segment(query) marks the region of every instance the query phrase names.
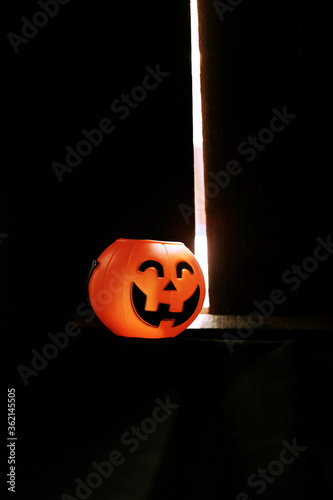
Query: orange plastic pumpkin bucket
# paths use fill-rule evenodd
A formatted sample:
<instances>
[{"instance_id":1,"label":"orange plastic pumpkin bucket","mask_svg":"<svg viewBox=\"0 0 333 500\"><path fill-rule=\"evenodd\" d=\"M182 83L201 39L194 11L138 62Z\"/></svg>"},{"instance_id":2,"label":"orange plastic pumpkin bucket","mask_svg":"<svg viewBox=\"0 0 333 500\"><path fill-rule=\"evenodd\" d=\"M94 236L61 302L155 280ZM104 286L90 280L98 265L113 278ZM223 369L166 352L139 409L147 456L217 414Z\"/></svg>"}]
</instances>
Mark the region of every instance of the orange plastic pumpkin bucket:
<instances>
[{"instance_id":1,"label":"orange plastic pumpkin bucket","mask_svg":"<svg viewBox=\"0 0 333 500\"><path fill-rule=\"evenodd\" d=\"M88 284L88 293L93 310L104 325L117 335L129 337L159 338L174 337L186 329L194 320L202 309L205 295L205 284L202 271L193 253L182 243L150 240L118 239L105 250L95 262Z\"/></svg>"}]
</instances>

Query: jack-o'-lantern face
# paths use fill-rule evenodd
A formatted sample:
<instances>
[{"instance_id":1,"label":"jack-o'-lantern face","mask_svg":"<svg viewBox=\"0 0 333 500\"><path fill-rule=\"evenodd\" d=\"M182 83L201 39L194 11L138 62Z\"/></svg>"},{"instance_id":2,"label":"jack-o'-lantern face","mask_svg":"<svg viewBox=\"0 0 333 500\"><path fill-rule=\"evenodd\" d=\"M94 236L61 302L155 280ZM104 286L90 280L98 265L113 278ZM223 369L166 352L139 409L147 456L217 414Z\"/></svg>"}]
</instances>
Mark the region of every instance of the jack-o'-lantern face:
<instances>
[{"instance_id":1,"label":"jack-o'-lantern face","mask_svg":"<svg viewBox=\"0 0 333 500\"><path fill-rule=\"evenodd\" d=\"M197 283L193 268L188 262L182 261L175 263L175 269L168 269L168 276L165 276L163 265L159 262L154 260L145 260L139 267L138 271L143 274L138 276L132 286L132 305L139 318L149 325L157 327L160 326L161 321L172 321L174 327L181 325L187 321L193 314L199 302L200 296L200 287Z\"/></svg>"},{"instance_id":2,"label":"jack-o'-lantern face","mask_svg":"<svg viewBox=\"0 0 333 500\"><path fill-rule=\"evenodd\" d=\"M187 328L199 313L203 304L205 292L204 278L200 267L194 256L182 243L164 242L149 240L130 240L120 239L108 247L97 260L96 267L93 271L89 283L89 295L92 306L97 316L110 330L119 335L133 337L159 338L176 336Z\"/></svg>"}]
</instances>

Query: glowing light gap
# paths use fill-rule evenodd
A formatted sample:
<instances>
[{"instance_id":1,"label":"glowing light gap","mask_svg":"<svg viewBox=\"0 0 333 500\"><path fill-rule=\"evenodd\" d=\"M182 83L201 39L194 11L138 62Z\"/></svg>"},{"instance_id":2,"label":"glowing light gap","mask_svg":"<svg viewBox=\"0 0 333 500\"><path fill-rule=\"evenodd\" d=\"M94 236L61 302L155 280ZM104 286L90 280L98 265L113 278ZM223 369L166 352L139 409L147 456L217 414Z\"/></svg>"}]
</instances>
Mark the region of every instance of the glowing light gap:
<instances>
[{"instance_id":1,"label":"glowing light gap","mask_svg":"<svg viewBox=\"0 0 333 500\"><path fill-rule=\"evenodd\" d=\"M191 0L190 4L191 22L191 59L192 81L193 136L194 163L195 217L195 240L194 245L195 251L195 255L203 271L206 287L206 298L203 306L205 309L209 307L208 272L207 240L206 229L205 197L204 184L204 176L202 122L201 94L200 75L200 57L199 42L198 13L197 0Z\"/></svg>"}]
</instances>

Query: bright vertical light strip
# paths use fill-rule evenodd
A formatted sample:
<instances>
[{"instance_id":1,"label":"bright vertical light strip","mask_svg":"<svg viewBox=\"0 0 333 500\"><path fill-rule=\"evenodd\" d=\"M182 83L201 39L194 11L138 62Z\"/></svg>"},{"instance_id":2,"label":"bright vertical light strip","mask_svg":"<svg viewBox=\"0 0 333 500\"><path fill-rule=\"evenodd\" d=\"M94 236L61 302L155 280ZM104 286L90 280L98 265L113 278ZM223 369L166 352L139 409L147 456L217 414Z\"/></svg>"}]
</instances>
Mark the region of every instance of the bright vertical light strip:
<instances>
[{"instance_id":1,"label":"bright vertical light strip","mask_svg":"<svg viewBox=\"0 0 333 500\"><path fill-rule=\"evenodd\" d=\"M191 16L191 51L192 81L193 137L194 159L194 163L195 211L195 255L203 271L206 285L206 296L203 308L209 308L208 278L208 267L207 246L206 223L204 180L203 155L202 115L201 100L200 69L199 31L198 26L198 13L197 0L190 0Z\"/></svg>"}]
</instances>

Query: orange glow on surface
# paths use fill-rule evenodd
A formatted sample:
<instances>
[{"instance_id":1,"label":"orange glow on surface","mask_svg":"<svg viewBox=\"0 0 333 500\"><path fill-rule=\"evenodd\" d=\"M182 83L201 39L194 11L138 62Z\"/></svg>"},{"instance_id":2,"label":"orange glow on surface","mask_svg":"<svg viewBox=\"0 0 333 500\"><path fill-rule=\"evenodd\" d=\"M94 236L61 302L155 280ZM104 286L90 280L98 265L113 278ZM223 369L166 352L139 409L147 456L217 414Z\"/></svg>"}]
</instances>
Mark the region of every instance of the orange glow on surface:
<instances>
[{"instance_id":1,"label":"orange glow on surface","mask_svg":"<svg viewBox=\"0 0 333 500\"><path fill-rule=\"evenodd\" d=\"M203 273L194 255L182 242L166 242L151 240L118 239L103 252L97 260L97 265L93 271L89 281L88 289L90 301L94 311L103 324L117 335L128 337L157 338L173 337L184 331L194 320L201 311L205 296L205 283Z\"/></svg>"}]
</instances>

